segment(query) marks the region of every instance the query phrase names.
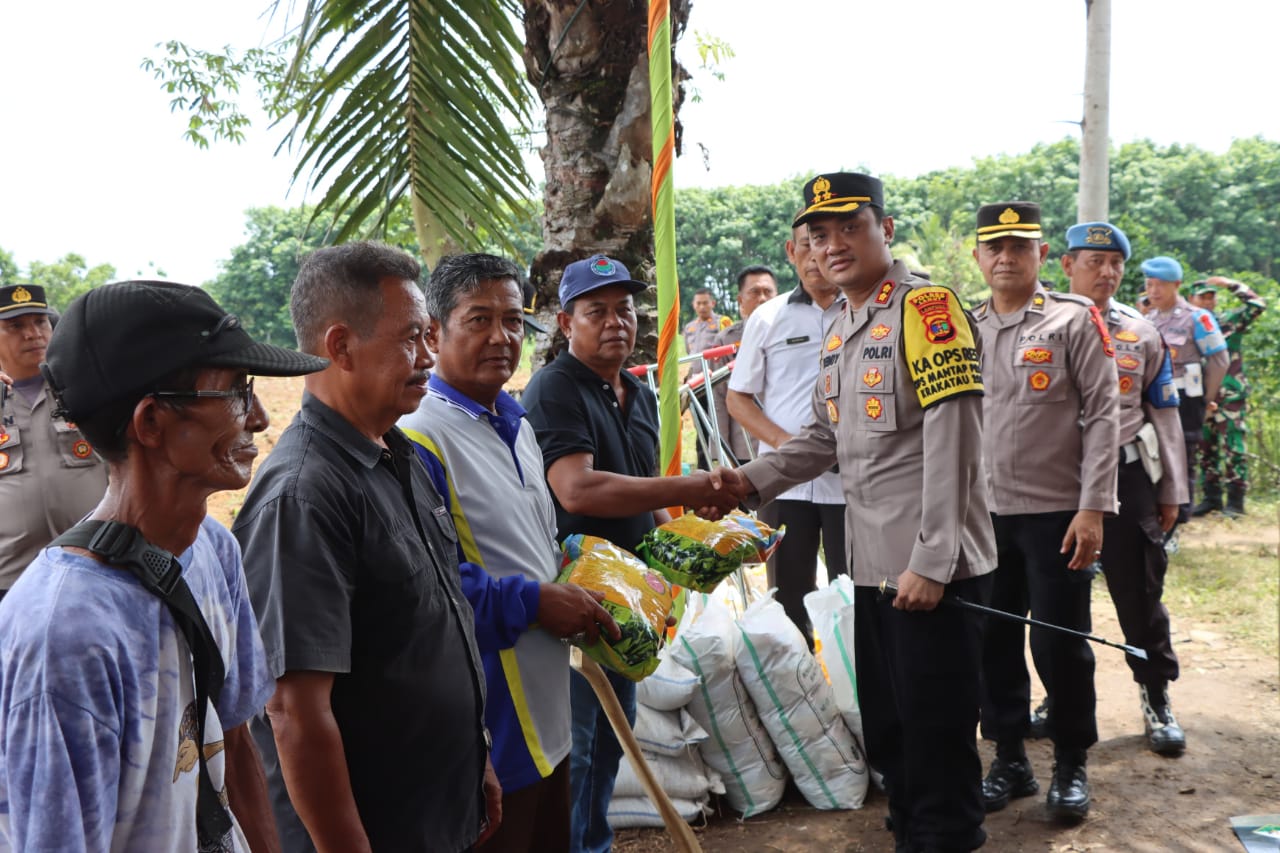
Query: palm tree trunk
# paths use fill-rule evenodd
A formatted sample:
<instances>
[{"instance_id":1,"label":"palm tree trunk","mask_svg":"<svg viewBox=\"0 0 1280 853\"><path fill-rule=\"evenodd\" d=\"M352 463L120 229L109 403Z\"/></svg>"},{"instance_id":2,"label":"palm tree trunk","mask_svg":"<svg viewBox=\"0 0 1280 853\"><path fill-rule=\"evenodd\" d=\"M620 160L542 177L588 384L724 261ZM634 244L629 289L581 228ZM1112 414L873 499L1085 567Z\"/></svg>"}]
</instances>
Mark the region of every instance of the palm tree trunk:
<instances>
[{"instance_id":1,"label":"palm tree trunk","mask_svg":"<svg viewBox=\"0 0 1280 853\"><path fill-rule=\"evenodd\" d=\"M650 188L652 161L647 49L647 4L638 0L525 0L525 61L531 83L545 107L547 141L541 151L545 173L543 233L543 251L536 257L530 274L539 294L540 315L553 326L558 303L556 291L564 266L600 251L625 263L636 278L653 280L653 234ZM640 296L640 325L633 362L642 363L657 359L656 295L651 291ZM675 0L671 5L673 47L687 22L692 0ZM681 150L678 111L687 74L673 59L673 78L676 82L676 151ZM557 332L546 355L550 357L564 340Z\"/></svg>"}]
</instances>

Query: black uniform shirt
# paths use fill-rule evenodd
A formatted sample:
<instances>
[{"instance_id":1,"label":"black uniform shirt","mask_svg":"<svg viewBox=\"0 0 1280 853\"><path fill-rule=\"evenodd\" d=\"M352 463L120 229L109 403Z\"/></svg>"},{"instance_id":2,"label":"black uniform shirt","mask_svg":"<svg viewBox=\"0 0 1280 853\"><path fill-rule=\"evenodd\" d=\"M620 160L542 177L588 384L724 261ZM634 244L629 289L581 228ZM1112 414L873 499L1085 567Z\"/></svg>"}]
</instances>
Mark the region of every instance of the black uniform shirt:
<instances>
[{"instance_id":1,"label":"black uniform shirt","mask_svg":"<svg viewBox=\"0 0 1280 853\"><path fill-rule=\"evenodd\" d=\"M592 453L596 470L637 477L647 477L656 475L659 432L656 397L649 387L624 370L621 379L627 389L625 404L620 405L611 385L565 350L550 364L535 372L520 399L534 428L547 468L566 455ZM655 526L651 511L623 518L606 518L570 513L564 509L554 492L558 539L577 533L590 534L610 541L622 548L634 551L643 536Z\"/></svg>"}]
</instances>

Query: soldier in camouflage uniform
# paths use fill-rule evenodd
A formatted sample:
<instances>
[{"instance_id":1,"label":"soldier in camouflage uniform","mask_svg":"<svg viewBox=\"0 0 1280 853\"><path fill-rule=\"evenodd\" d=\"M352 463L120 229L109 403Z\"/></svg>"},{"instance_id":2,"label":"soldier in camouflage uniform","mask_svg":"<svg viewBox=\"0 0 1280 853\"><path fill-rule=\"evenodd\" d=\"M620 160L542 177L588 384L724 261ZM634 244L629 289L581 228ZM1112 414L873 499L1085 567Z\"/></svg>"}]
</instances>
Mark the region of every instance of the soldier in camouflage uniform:
<instances>
[{"instance_id":1,"label":"soldier in camouflage uniform","mask_svg":"<svg viewBox=\"0 0 1280 853\"><path fill-rule=\"evenodd\" d=\"M1243 368L1242 345L1244 334L1266 307L1265 301L1242 282L1219 276L1196 283L1192 292L1201 306L1216 313L1217 288L1226 287L1240 301L1240 305L1216 316L1226 341L1230 362L1214 409L1205 424L1198 460L1202 475L1201 479L1204 498L1193 510L1193 516L1203 516L1215 510L1223 510L1223 476L1226 480L1225 514L1232 518L1244 513L1244 497L1248 487L1248 475L1245 443L1247 431L1245 418L1250 388ZM1225 468L1221 465L1225 449Z\"/></svg>"}]
</instances>

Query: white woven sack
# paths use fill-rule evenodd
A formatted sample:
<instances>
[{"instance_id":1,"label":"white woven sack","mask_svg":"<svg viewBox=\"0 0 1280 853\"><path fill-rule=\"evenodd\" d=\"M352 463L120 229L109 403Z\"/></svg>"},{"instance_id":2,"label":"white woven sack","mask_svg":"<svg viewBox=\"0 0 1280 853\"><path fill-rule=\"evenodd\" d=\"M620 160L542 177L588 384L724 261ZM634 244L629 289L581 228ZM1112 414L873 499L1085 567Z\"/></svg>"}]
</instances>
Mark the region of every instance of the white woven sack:
<instances>
[{"instance_id":1,"label":"white woven sack","mask_svg":"<svg viewBox=\"0 0 1280 853\"><path fill-rule=\"evenodd\" d=\"M635 723L633 731L637 741L643 751L672 756L682 756L689 747L705 741L709 735L686 711L660 711L638 703Z\"/></svg>"},{"instance_id":2,"label":"white woven sack","mask_svg":"<svg viewBox=\"0 0 1280 853\"><path fill-rule=\"evenodd\" d=\"M608 809L608 822L614 830L643 827L665 827L664 822L655 805L646 797L623 797L613 796ZM706 800L698 801L672 798L672 803L676 811L687 823L694 824L700 822L709 811Z\"/></svg>"},{"instance_id":3,"label":"white woven sack","mask_svg":"<svg viewBox=\"0 0 1280 853\"><path fill-rule=\"evenodd\" d=\"M830 688L803 637L780 604L770 597L751 605L738 622L742 638L736 657L743 679L764 724L803 795L812 806L821 809L858 809L865 799L868 783L867 765L860 747L841 717Z\"/></svg>"},{"instance_id":4,"label":"white woven sack","mask_svg":"<svg viewBox=\"0 0 1280 853\"><path fill-rule=\"evenodd\" d=\"M702 758L723 777L726 798L731 807L747 817L767 811L777 805L785 789L787 772L763 726L738 672L735 661L741 638L731 615L724 606L712 600L696 620L677 636L670 652L674 659L701 678L700 688L686 709L711 737L701 745Z\"/></svg>"},{"instance_id":5,"label":"white woven sack","mask_svg":"<svg viewBox=\"0 0 1280 853\"><path fill-rule=\"evenodd\" d=\"M696 746L691 746L682 755L675 757L641 751L660 788L671 798L705 802L711 793L724 793L724 787L719 774L707 767ZM646 797L646 792L630 761L624 760L620 764L613 793L614 797Z\"/></svg>"},{"instance_id":6,"label":"white woven sack","mask_svg":"<svg viewBox=\"0 0 1280 853\"><path fill-rule=\"evenodd\" d=\"M854 628L855 624L854 585L848 575L840 574L825 587L804 595L804 604L815 634L815 653L831 687L836 705L847 726L858 739L859 745L865 747L861 715L858 703L855 659Z\"/></svg>"},{"instance_id":7,"label":"white woven sack","mask_svg":"<svg viewBox=\"0 0 1280 853\"><path fill-rule=\"evenodd\" d=\"M683 707L688 703L698 688L700 678L670 658L669 649L665 648L660 653L660 661L656 671L637 684L637 703L662 711L673 711Z\"/></svg>"}]
</instances>

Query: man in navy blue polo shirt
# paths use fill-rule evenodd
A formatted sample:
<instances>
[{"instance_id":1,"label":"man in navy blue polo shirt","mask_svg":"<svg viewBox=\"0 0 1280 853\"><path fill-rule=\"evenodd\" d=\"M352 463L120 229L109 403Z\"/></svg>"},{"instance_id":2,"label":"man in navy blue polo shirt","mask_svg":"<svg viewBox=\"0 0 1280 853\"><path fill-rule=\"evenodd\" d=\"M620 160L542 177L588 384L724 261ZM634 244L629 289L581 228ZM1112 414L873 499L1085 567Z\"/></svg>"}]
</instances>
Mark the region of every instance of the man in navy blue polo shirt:
<instances>
[{"instance_id":1,"label":"man in navy blue polo shirt","mask_svg":"<svg viewBox=\"0 0 1280 853\"><path fill-rule=\"evenodd\" d=\"M645 533L669 518L664 506L731 507L737 502L714 487L705 471L688 477L657 477L659 429L655 394L643 383L622 368L635 346L636 316L633 295L648 287L632 278L624 264L600 254L567 266L558 291L562 307L556 319L569 344L552 363L535 373L521 398L536 432L552 494L559 538L578 533L599 536L633 552ZM606 815L622 751L587 681L575 672L571 678L573 737L570 770L573 805L571 851L607 851L613 839ZM635 683L610 673L609 678L630 722L635 723Z\"/></svg>"}]
</instances>

